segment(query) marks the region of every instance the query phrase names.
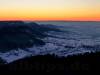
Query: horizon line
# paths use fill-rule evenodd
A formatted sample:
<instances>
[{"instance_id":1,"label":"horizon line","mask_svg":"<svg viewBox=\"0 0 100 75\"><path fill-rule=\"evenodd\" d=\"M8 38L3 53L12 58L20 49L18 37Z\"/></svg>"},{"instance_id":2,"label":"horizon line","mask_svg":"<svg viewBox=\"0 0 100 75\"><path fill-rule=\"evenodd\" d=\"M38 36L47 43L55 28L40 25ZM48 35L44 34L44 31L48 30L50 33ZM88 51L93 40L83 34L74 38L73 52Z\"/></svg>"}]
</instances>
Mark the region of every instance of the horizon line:
<instances>
[{"instance_id":1,"label":"horizon line","mask_svg":"<svg viewBox=\"0 0 100 75\"><path fill-rule=\"evenodd\" d=\"M6 21L4 22L9 21L20 21L33 22L57 22L55 21L64 22L100 22L100 20L0 20L0 22Z\"/></svg>"}]
</instances>

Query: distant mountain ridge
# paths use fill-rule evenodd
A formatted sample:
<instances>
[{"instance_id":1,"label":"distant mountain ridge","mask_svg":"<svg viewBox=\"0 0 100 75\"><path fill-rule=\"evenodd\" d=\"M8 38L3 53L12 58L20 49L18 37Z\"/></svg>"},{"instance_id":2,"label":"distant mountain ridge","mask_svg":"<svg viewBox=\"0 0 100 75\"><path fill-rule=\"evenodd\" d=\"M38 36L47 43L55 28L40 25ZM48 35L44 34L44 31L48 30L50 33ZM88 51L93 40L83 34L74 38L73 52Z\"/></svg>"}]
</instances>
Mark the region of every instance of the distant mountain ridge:
<instances>
[{"instance_id":1,"label":"distant mountain ridge","mask_svg":"<svg viewBox=\"0 0 100 75\"><path fill-rule=\"evenodd\" d=\"M32 47L34 45L44 45L45 43L46 42L42 41L42 37L43 38L47 36L44 32L46 32L50 30L57 30L46 26L43 26L42 28L42 26L36 23L32 22L28 23L24 23L23 21L0 21L0 51L15 49L22 48L22 49L25 48Z\"/></svg>"}]
</instances>

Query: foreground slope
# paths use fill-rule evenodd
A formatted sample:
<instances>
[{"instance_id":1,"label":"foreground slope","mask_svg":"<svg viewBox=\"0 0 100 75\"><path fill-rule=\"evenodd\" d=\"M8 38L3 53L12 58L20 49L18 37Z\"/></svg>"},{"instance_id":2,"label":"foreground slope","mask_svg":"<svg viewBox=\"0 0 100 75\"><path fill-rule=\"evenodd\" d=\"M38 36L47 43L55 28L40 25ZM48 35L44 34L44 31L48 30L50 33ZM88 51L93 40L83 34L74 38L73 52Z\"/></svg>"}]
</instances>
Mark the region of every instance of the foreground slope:
<instances>
[{"instance_id":1,"label":"foreground slope","mask_svg":"<svg viewBox=\"0 0 100 75\"><path fill-rule=\"evenodd\" d=\"M25 58L11 63L6 65L1 65L0 67L0 71L12 71L10 72L15 71L25 71L40 72L67 72L65 73L74 72L94 72L98 71L99 73L100 67L100 59L99 61L100 57L100 52L95 52L97 53L86 53L82 55L80 54L81 55L76 55L65 57L60 57L53 55L41 55L30 57ZM2 62L4 62L3 60Z\"/></svg>"}]
</instances>

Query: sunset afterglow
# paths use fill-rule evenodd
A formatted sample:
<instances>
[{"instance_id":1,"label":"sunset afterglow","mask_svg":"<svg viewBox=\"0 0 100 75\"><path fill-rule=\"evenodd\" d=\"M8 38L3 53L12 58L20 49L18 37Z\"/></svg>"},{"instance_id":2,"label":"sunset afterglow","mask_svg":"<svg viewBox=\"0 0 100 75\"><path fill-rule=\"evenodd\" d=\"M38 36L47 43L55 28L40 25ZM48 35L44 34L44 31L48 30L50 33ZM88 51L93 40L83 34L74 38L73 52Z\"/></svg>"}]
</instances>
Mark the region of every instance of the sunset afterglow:
<instances>
[{"instance_id":1,"label":"sunset afterglow","mask_svg":"<svg viewBox=\"0 0 100 75\"><path fill-rule=\"evenodd\" d=\"M0 20L33 20L31 21L35 20L39 20L41 21L48 20L64 20L81 21L100 21L100 0L0 0Z\"/></svg>"}]
</instances>

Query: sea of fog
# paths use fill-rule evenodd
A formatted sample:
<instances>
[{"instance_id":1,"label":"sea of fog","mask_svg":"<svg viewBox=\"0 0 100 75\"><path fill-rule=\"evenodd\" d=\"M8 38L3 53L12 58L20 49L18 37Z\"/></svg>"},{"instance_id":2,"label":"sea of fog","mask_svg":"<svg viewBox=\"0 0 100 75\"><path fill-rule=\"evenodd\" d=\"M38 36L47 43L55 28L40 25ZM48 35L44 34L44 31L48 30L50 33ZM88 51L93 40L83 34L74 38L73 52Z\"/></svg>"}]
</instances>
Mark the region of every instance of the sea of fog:
<instances>
[{"instance_id":1,"label":"sea of fog","mask_svg":"<svg viewBox=\"0 0 100 75\"><path fill-rule=\"evenodd\" d=\"M59 30L53 31L49 31L44 34L48 34L50 36L48 36L43 39L42 39L46 44L43 46L33 46L30 48L22 49L18 48L17 50L15 49L4 53L0 52L0 58L1 58L7 62L8 63L9 63L16 60L21 59L28 56L28 57L31 56L40 55L51 54L55 54L61 56L66 56L76 54L90 52L100 51L100 22L63 22L59 21L61 22L35 22L37 23L41 25L41 26L43 25L47 25L49 27L51 26L56 28L56 27L60 29L61 30L63 31L59 32Z\"/></svg>"},{"instance_id":2,"label":"sea of fog","mask_svg":"<svg viewBox=\"0 0 100 75\"><path fill-rule=\"evenodd\" d=\"M63 30L68 31L74 32L82 35L87 35L93 37L91 38L95 38L100 37L100 22L64 22L66 21L62 22L61 21L59 22L36 22L39 24L46 24L44 25L49 24L55 25L60 27L59 28Z\"/></svg>"}]
</instances>

